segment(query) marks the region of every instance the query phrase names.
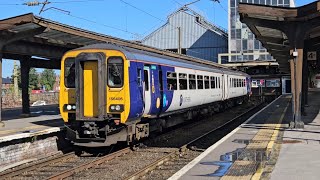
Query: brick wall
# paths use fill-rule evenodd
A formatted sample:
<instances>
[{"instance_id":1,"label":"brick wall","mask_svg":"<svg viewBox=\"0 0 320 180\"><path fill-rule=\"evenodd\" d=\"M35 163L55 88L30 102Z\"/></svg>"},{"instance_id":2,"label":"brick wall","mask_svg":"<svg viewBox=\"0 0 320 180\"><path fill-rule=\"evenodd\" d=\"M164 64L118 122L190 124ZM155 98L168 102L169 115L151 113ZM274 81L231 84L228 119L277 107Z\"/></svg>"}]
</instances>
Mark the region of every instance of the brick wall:
<instances>
[{"instance_id":1,"label":"brick wall","mask_svg":"<svg viewBox=\"0 0 320 180\"><path fill-rule=\"evenodd\" d=\"M52 135L46 135L42 137L37 137L38 140L35 140L35 138L27 138L10 142L5 142L7 143L0 144L0 168L2 168L17 162L29 159L38 158L42 156L44 156L52 154L64 149L64 147L67 147L68 143L66 142L62 136L57 133L53 133Z\"/></svg>"},{"instance_id":2,"label":"brick wall","mask_svg":"<svg viewBox=\"0 0 320 180\"><path fill-rule=\"evenodd\" d=\"M41 100L46 101L47 104L58 104L59 102L59 92L45 92L47 93L31 94L30 97L30 104L31 104L36 101ZM22 105L22 100L21 95L17 96L16 96L11 92L9 93L7 93L2 96L2 107L4 108L21 107Z\"/></svg>"}]
</instances>

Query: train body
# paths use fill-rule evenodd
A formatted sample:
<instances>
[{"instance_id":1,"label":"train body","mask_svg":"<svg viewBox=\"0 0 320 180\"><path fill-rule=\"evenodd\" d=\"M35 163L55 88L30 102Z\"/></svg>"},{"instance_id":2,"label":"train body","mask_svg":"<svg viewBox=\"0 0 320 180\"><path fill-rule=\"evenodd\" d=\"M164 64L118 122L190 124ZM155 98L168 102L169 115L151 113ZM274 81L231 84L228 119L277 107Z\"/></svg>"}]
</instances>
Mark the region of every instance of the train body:
<instances>
[{"instance_id":1,"label":"train body","mask_svg":"<svg viewBox=\"0 0 320 180\"><path fill-rule=\"evenodd\" d=\"M67 138L79 145L90 145L94 146L105 145L110 145L120 141L130 142L148 136L150 131L162 129L190 119L201 113L217 111L222 108L228 107L235 102L240 102L247 98L251 90L250 77L244 73L223 68L192 62L134 49L110 44L96 44L70 51L65 54L61 63L60 111L67 128Z\"/></svg>"}]
</instances>

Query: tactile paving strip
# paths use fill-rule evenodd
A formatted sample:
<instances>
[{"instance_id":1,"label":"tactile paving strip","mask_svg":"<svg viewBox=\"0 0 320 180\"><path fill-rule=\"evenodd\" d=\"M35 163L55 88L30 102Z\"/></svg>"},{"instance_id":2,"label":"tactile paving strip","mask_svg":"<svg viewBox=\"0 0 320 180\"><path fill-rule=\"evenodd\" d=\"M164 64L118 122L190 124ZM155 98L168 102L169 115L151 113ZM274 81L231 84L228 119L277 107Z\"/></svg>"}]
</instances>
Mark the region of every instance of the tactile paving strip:
<instances>
[{"instance_id":1,"label":"tactile paving strip","mask_svg":"<svg viewBox=\"0 0 320 180\"><path fill-rule=\"evenodd\" d=\"M264 113L268 116L268 117L263 124L251 124L246 126L246 128L258 128L259 130L252 140L248 141L249 143L244 150L240 152L238 158L229 169L228 171L221 179L225 180L240 179L247 179L245 180L251 179L256 172L259 166L263 166L263 165L268 159L270 155L271 149L278 133L278 130L287 108L289 102L290 102L291 98L286 97L282 97L272 105L277 107L275 108L266 109Z\"/></svg>"}]
</instances>

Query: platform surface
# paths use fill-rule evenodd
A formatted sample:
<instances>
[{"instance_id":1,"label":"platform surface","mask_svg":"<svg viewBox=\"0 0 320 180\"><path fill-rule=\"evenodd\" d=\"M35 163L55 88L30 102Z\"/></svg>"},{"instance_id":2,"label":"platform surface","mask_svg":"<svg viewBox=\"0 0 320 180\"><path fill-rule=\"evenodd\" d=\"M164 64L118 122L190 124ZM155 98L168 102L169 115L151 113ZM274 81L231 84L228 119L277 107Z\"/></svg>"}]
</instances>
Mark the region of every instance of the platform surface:
<instances>
[{"instance_id":1,"label":"platform surface","mask_svg":"<svg viewBox=\"0 0 320 180\"><path fill-rule=\"evenodd\" d=\"M306 110L307 116L301 117L305 123L305 129L301 130L289 130L287 125L292 116L291 99L291 95L283 95L260 111L253 117L219 141L210 147L204 152L168 179L181 179L185 180L198 179L202 180L213 179L258 179L266 176L272 179L319 179L320 175L320 116L319 112L320 106L320 91L309 91L309 106ZM277 157L275 163L272 164L270 159L274 158L273 156ZM279 156L277 155L276 151L278 151ZM271 170L268 166L272 166Z\"/></svg>"},{"instance_id":2,"label":"platform surface","mask_svg":"<svg viewBox=\"0 0 320 180\"><path fill-rule=\"evenodd\" d=\"M31 114L30 112L30 117L21 117L21 108L5 109L2 112L2 116L5 127L0 127L0 143L3 142L22 138L31 137L34 135L48 134L49 133L60 131L64 124L59 112L58 105L50 105L46 106L30 107Z\"/></svg>"},{"instance_id":3,"label":"platform surface","mask_svg":"<svg viewBox=\"0 0 320 180\"><path fill-rule=\"evenodd\" d=\"M301 117L305 124L304 129L300 130L292 130L286 129L283 136L283 141L292 143L283 143L280 151L280 155L278 159L274 169L271 174L271 180L280 180L287 179L296 180L300 179L311 180L313 179L316 180L320 179L320 112L319 114L320 106L320 92L316 91L309 91L309 107L306 108L307 115Z\"/></svg>"}]
</instances>

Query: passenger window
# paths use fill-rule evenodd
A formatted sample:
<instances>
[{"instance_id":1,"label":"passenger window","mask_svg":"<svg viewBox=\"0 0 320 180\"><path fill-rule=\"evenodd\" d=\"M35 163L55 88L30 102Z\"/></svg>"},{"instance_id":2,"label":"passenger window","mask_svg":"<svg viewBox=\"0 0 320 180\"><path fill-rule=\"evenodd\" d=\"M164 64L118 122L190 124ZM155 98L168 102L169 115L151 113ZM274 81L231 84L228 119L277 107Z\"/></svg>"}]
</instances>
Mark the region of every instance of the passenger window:
<instances>
[{"instance_id":1,"label":"passenger window","mask_svg":"<svg viewBox=\"0 0 320 180\"><path fill-rule=\"evenodd\" d=\"M139 67L137 70L137 82L138 86L142 86L142 80L141 75L142 71Z\"/></svg>"},{"instance_id":2,"label":"passenger window","mask_svg":"<svg viewBox=\"0 0 320 180\"><path fill-rule=\"evenodd\" d=\"M149 91L149 84L148 71L146 70L144 70L144 77L145 87L145 91Z\"/></svg>"},{"instance_id":3,"label":"passenger window","mask_svg":"<svg viewBox=\"0 0 320 180\"><path fill-rule=\"evenodd\" d=\"M196 89L196 80L195 75L191 74L189 74L189 89Z\"/></svg>"},{"instance_id":4,"label":"passenger window","mask_svg":"<svg viewBox=\"0 0 320 180\"><path fill-rule=\"evenodd\" d=\"M108 86L111 87L122 87L123 85L123 59L120 57L110 57L108 60Z\"/></svg>"},{"instance_id":5,"label":"passenger window","mask_svg":"<svg viewBox=\"0 0 320 180\"><path fill-rule=\"evenodd\" d=\"M210 78L211 84L211 89L215 89L215 77L211 76Z\"/></svg>"},{"instance_id":6,"label":"passenger window","mask_svg":"<svg viewBox=\"0 0 320 180\"><path fill-rule=\"evenodd\" d=\"M237 85L237 80L238 79L234 78L234 86L236 89Z\"/></svg>"},{"instance_id":7,"label":"passenger window","mask_svg":"<svg viewBox=\"0 0 320 180\"><path fill-rule=\"evenodd\" d=\"M209 89L210 87L209 76L204 76L205 89Z\"/></svg>"},{"instance_id":8,"label":"passenger window","mask_svg":"<svg viewBox=\"0 0 320 180\"><path fill-rule=\"evenodd\" d=\"M75 88L75 59L73 58L67 58L64 62L64 81L65 87L70 88Z\"/></svg>"},{"instance_id":9,"label":"passenger window","mask_svg":"<svg viewBox=\"0 0 320 180\"><path fill-rule=\"evenodd\" d=\"M220 77L216 78L219 80L217 80L218 84L218 88L220 88Z\"/></svg>"},{"instance_id":10,"label":"passenger window","mask_svg":"<svg viewBox=\"0 0 320 180\"><path fill-rule=\"evenodd\" d=\"M203 89L203 76L201 75L197 75L197 85L198 89Z\"/></svg>"},{"instance_id":11,"label":"passenger window","mask_svg":"<svg viewBox=\"0 0 320 180\"><path fill-rule=\"evenodd\" d=\"M182 90L187 90L188 89L187 84L187 74L181 73L179 73L179 89Z\"/></svg>"},{"instance_id":12,"label":"passenger window","mask_svg":"<svg viewBox=\"0 0 320 180\"><path fill-rule=\"evenodd\" d=\"M176 73L172 72L167 72L167 89L170 90L177 90L177 77Z\"/></svg>"}]
</instances>

